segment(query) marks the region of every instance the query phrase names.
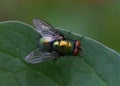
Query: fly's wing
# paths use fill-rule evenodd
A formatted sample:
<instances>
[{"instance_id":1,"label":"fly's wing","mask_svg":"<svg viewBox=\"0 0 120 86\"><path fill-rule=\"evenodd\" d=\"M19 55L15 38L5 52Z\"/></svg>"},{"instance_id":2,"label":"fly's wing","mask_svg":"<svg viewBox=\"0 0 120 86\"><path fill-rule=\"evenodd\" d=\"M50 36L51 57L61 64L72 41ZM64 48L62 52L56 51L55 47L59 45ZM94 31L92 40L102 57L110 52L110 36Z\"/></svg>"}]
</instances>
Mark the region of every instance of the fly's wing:
<instances>
[{"instance_id":1,"label":"fly's wing","mask_svg":"<svg viewBox=\"0 0 120 86\"><path fill-rule=\"evenodd\" d=\"M47 22L42 19L33 19L33 24L34 24L36 28L35 28L38 33L40 33L40 35L44 38L49 42L49 41L53 41L57 39L58 39L59 35L58 31L51 25Z\"/></svg>"},{"instance_id":2,"label":"fly's wing","mask_svg":"<svg viewBox=\"0 0 120 86\"><path fill-rule=\"evenodd\" d=\"M55 54L47 52L48 51L43 51L39 49L37 49L33 51L25 57L25 61L32 64L38 63L49 60L57 59L57 56L56 58Z\"/></svg>"}]
</instances>

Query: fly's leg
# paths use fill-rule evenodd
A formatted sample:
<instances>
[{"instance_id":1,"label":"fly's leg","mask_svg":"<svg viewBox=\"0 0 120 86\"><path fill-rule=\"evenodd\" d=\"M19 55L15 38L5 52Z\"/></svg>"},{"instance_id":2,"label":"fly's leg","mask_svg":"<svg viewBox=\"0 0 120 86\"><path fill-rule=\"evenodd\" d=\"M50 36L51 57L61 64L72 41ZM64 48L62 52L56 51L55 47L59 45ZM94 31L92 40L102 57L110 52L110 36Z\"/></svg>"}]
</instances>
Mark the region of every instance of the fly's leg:
<instances>
[{"instance_id":1,"label":"fly's leg","mask_svg":"<svg viewBox=\"0 0 120 86\"><path fill-rule=\"evenodd\" d=\"M83 38L84 40L84 35L83 35L80 37L80 42Z\"/></svg>"},{"instance_id":2,"label":"fly's leg","mask_svg":"<svg viewBox=\"0 0 120 86\"><path fill-rule=\"evenodd\" d=\"M60 56L58 52L53 50L54 51L51 51L52 56L56 57L53 59L56 60L57 60Z\"/></svg>"},{"instance_id":3,"label":"fly's leg","mask_svg":"<svg viewBox=\"0 0 120 86\"><path fill-rule=\"evenodd\" d=\"M69 39L69 37L71 33L71 31L68 31L67 35L65 35L64 39Z\"/></svg>"},{"instance_id":4,"label":"fly's leg","mask_svg":"<svg viewBox=\"0 0 120 86\"><path fill-rule=\"evenodd\" d=\"M69 39L69 35L70 36L72 32L70 31L69 31L66 36L66 39ZM83 38L84 40L84 38L83 34L80 38L80 42Z\"/></svg>"},{"instance_id":5,"label":"fly's leg","mask_svg":"<svg viewBox=\"0 0 120 86\"><path fill-rule=\"evenodd\" d=\"M66 37L68 38L70 36L71 32L72 31L69 31Z\"/></svg>"}]
</instances>

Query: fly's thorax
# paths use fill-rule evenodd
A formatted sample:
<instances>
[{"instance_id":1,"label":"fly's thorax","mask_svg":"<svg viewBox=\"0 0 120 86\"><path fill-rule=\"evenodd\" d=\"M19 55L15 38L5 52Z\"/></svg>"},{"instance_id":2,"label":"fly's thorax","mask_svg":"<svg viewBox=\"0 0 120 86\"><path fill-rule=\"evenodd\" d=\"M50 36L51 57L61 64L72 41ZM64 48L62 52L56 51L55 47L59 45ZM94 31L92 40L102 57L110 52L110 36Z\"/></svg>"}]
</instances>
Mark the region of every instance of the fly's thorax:
<instances>
[{"instance_id":1,"label":"fly's thorax","mask_svg":"<svg viewBox=\"0 0 120 86\"><path fill-rule=\"evenodd\" d=\"M74 48L74 44L73 41L65 40L61 40L59 41L55 41L53 44L53 48L61 54L65 55L68 54L72 54L73 48Z\"/></svg>"}]
</instances>

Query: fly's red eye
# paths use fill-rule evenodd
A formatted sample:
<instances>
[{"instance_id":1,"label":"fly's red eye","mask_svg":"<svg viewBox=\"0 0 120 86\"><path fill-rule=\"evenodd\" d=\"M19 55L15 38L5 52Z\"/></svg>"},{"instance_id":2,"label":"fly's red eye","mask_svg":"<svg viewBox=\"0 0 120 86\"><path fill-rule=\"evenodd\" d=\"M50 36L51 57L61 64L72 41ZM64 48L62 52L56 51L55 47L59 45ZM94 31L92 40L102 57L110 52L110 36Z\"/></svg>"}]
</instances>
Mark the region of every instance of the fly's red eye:
<instances>
[{"instance_id":1,"label":"fly's red eye","mask_svg":"<svg viewBox=\"0 0 120 86\"><path fill-rule=\"evenodd\" d=\"M80 48L81 44L80 41L77 40L75 43L75 47Z\"/></svg>"},{"instance_id":2,"label":"fly's red eye","mask_svg":"<svg viewBox=\"0 0 120 86\"><path fill-rule=\"evenodd\" d=\"M76 48L77 49L74 49L73 55L75 56L79 55L79 52L80 50Z\"/></svg>"},{"instance_id":3,"label":"fly's red eye","mask_svg":"<svg viewBox=\"0 0 120 86\"><path fill-rule=\"evenodd\" d=\"M76 40L75 44L75 48L73 52L74 57L75 56L79 55L80 49L81 44L80 41Z\"/></svg>"}]
</instances>

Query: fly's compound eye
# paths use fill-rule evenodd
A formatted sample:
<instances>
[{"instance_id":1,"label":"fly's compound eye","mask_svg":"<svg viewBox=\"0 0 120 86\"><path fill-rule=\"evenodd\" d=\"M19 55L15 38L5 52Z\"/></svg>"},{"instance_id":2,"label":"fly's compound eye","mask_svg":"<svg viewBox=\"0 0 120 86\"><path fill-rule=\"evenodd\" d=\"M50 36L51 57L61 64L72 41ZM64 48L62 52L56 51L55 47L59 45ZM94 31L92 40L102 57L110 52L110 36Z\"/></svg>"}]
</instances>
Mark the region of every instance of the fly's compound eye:
<instances>
[{"instance_id":1,"label":"fly's compound eye","mask_svg":"<svg viewBox=\"0 0 120 86\"><path fill-rule=\"evenodd\" d=\"M80 48L81 44L80 41L77 40L75 43L75 47L78 48Z\"/></svg>"},{"instance_id":2,"label":"fly's compound eye","mask_svg":"<svg viewBox=\"0 0 120 86\"><path fill-rule=\"evenodd\" d=\"M79 49L75 48L73 54L75 56L79 55L79 51L81 51Z\"/></svg>"},{"instance_id":3,"label":"fly's compound eye","mask_svg":"<svg viewBox=\"0 0 120 86\"><path fill-rule=\"evenodd\" d=\"M81 45L80 41L76 40L75 43L75 48L73 52L74 57L75 56L79 55L79 53L81 49L81 47L80 49Z\"/></svg>"}]
</instances>

